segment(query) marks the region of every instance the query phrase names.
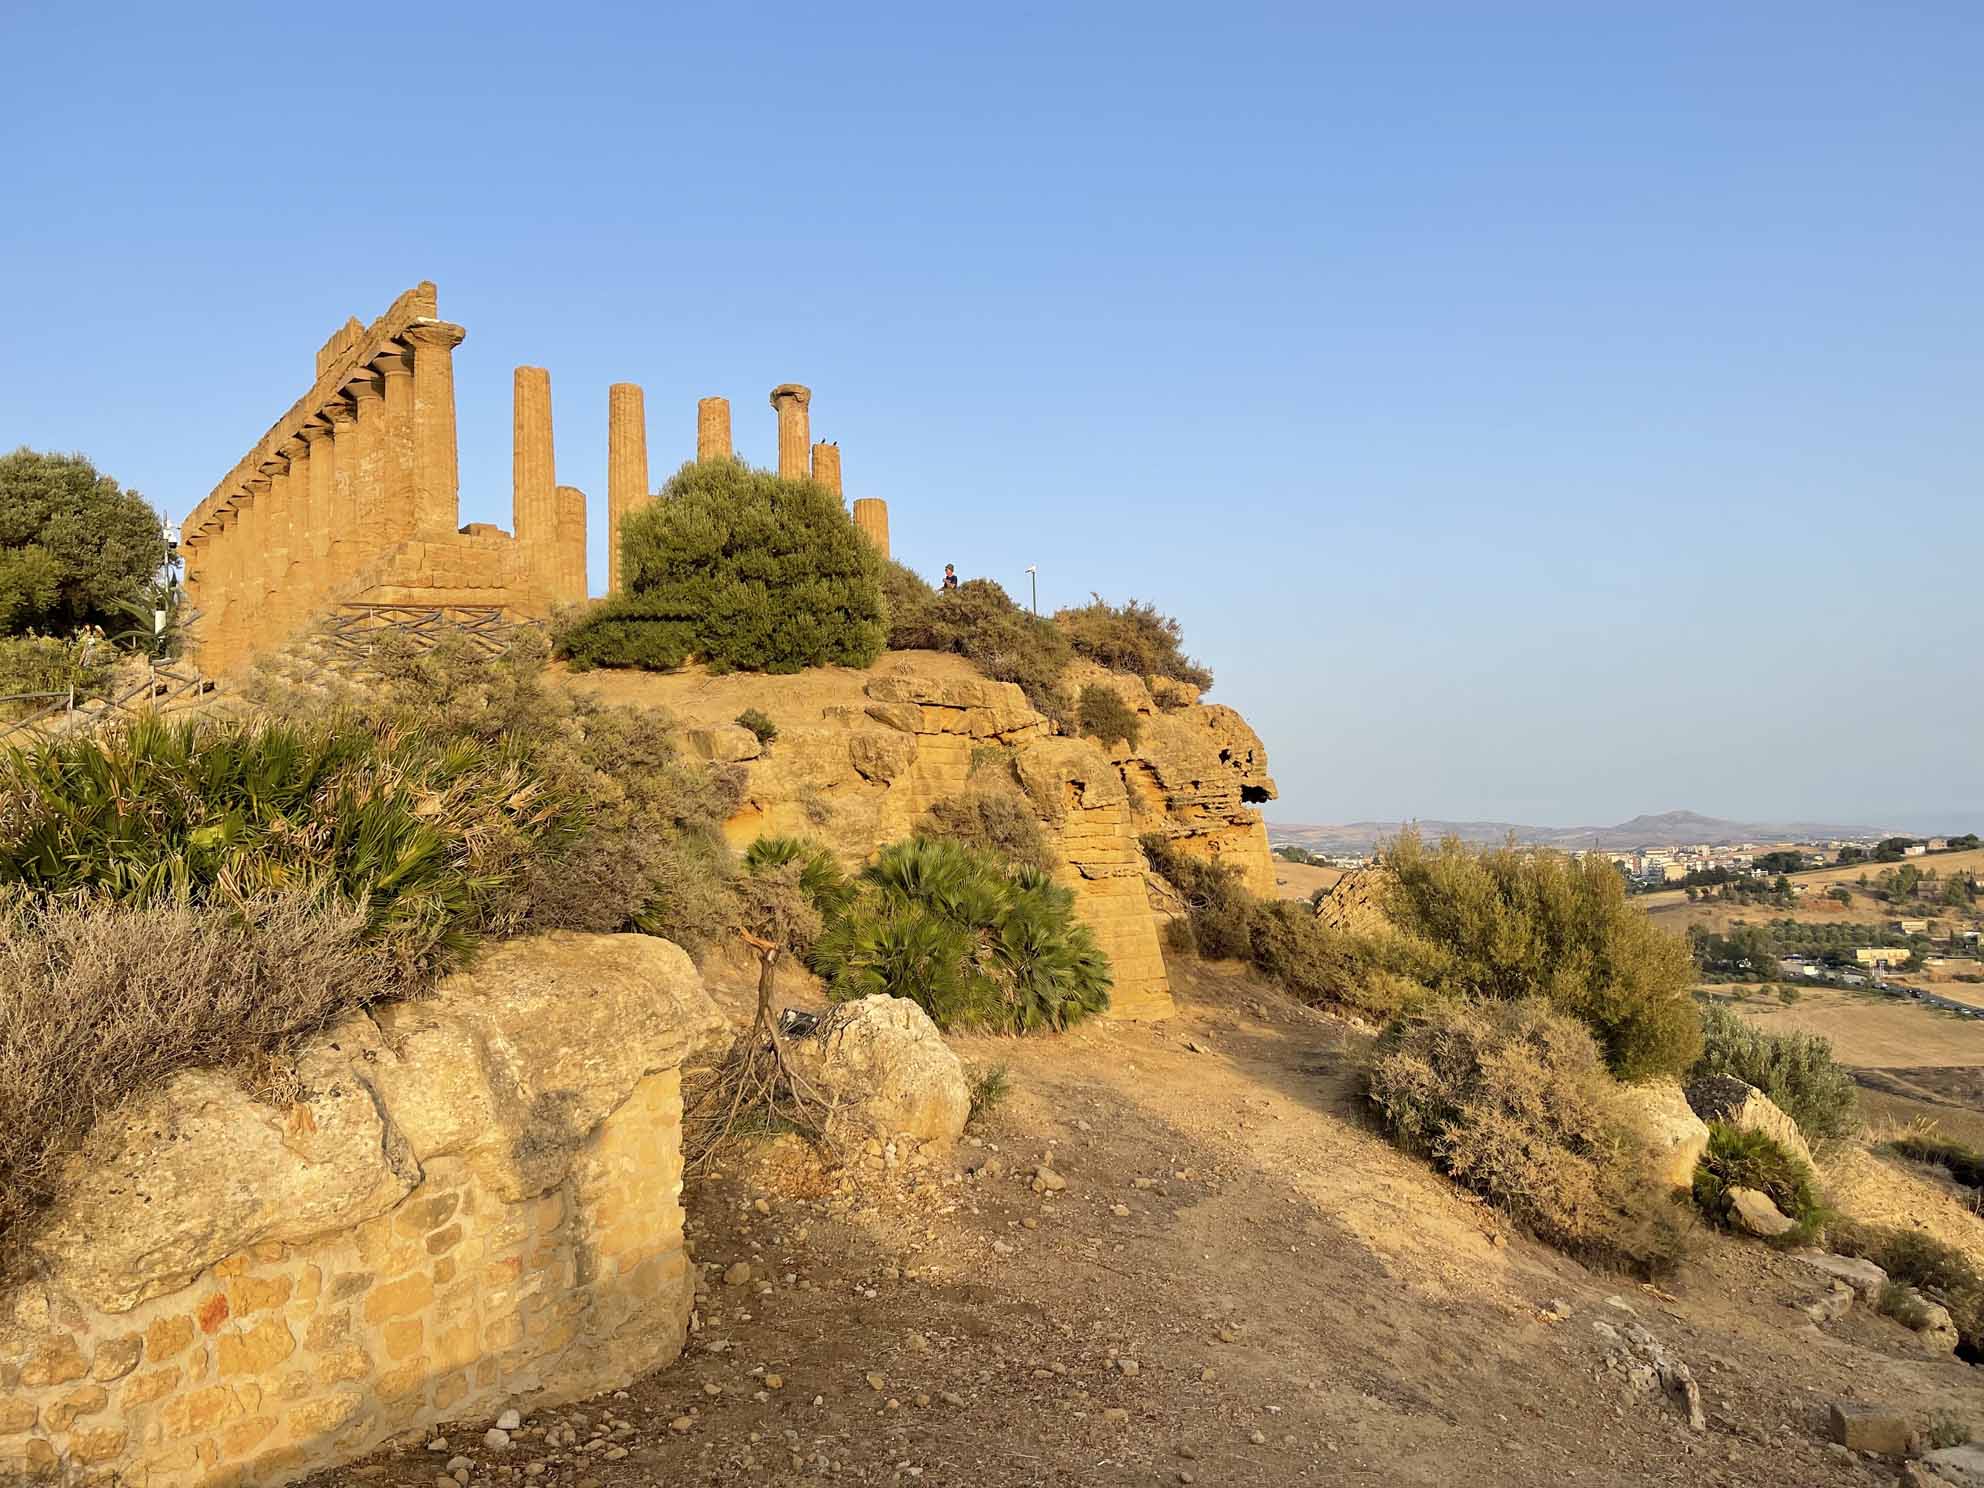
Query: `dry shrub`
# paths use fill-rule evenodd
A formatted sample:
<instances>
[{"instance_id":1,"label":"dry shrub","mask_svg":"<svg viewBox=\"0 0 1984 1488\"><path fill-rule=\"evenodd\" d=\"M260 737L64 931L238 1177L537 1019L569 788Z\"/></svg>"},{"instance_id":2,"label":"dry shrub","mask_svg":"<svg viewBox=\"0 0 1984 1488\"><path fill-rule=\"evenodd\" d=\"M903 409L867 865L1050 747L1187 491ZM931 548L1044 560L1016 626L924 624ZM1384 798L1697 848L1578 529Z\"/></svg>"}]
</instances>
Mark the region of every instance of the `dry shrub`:
<instances>
[{"instance_id":1,"label":"dry shrub","mask_svg":"<svg viewBox=\"0 0 1984 1488\"><path fill-rule=\"evenodd\" d=\"M1422 973L1435 990L1460 996L1513 1000L1539 996L1585 1023L1599 1039L1613 1073L1625 1080L1683 1072L1694 1063L1702 1048L1701 1020L1691 995L1696 969L1685 942L1656 928L1644 911L1628 902L1622 878L1609 862L1594 854L1576 862L1556 853L1508 846L1483 852L1450 837L1430 851L1408 830L1387 850L1388 890L1384 907L1389 919L1424 949Z\"/></svg>"},{"instance_id":2,"label":"dry shrub","mask_svg":"<svg viewBox=\"0 0 1984 1488\"><path fill-rule=\"evenodd\" d=\"M1100 684L1090 684L1082 689L1077 699L1075 713L1080 732L1108 746L1121 739L1133 750L1138 746L1141 733L1141 720L1114 688Z\"/></svg>"},{"instance_id":3,"label":"dry shrub","mask_svg":"<svg viewBox=\"0 0 1984 1488\"><path fill-rule=\"evenodd\" d=\"M257 1065L350 1010L409 991L392 957L367 943L363 911L333 896L298 895L226 908L128 907L105 903L21 910L0 935L0 1265L18 1253L35 1218L55 1196L56 1171L103 1113L188 1067Z\"/></svg>"},{"instance_id":4,"label":"dry shrub","mask_svg":"<svg viewBox=\"0 0 1984 1488\"><path fill-rule=\"evenodd\" d=\"M1924 1231L1842 1219L1827 1226L1826 1247L1840 1254L1870 1260L1887 1272L1892 1284L1915 1288L1948 1309L1959 1334L1957 1356L1970 1364L1984 1363L1984 1274L1964 1251Z\"/></svg>"},{"instance_id":5,"label":"dry shrub","mask_svg":"<svg viewBox=\"0 0 1984 1488\"><path fill-rule=\"evenodd\" d=\"M1465 1187L1500 1207L1543 1240L1587 1261L1652 1277L1671 1271L1680 1257L1680 1227L1652 1174L1648 1138L1635 1121L1588 1030L1534 997L1510 1002L1438 1002L1394 1022L1379 1040L1367 1076L1369 1098L1392 1137Z\"/></svg>"},{"instance_id":6,"label":"dry shrub","mask_svg":"<svg viewBox=\"0 0 1984 1488\"><path fill-rule=\"evenodd\" d=\"M969 790L934 802L916 832L921 836L952 840L989 853L1010 864L1049 870L1053 862L1041 826L1028 802L1014 790Z\"/></svg>"},{"instance_id":7,"label":"dry shrub","mask_svg":"<svg viewBox=\"0 0 1984 1488\"><path fill-rule=\"evenodd\" d=\"M1760 1089L1792 1119L1810 1146L1817 1149L1850 1136L1858 1128L1857 1087L1850 1073L1836 1062L1829 1039L1799 1030L1771 1031L1756 1026L1721 1004L1707 1004L1700 1011L1704 1047L1691 1072L1691 1081L1714 1075L1731 1075Z\"/></svg>"},{"instance_id":8,"label":"dry shrub","mask_svg":"<svg viewBox=\"0 0 1984 1488\"><path fill-rule=\"evenodd\" d=\"M1212 672L1183 654L1182 629L1176 620L1159 612L1153 605L1132 599L1122 606L1113 606L1094 594L1089 605L1057 611L1052 619L1077 653L1110 670L1145 677L1157 676L1178 680L1205 691L1213 685Z\"/></svg>"}]
</instances>

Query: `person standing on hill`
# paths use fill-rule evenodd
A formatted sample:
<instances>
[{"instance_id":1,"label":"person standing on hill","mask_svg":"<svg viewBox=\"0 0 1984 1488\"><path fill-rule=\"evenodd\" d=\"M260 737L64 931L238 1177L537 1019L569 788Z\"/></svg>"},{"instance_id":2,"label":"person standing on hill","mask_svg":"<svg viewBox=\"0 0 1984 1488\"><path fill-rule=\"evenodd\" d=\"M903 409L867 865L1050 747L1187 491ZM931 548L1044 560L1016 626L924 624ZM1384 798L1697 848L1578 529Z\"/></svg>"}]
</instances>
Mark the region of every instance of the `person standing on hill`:
<instances>
[{"instance_id":1,"label":"person standing on hill","mask_svg":"<svg viewBox=\"0 0 1984 1488\"><path fill-rule=\"evenodd\" d=\"M946 564L941 587L945 590L955 590L960 586L953 564Z\"/></svg>"}]
</instances>

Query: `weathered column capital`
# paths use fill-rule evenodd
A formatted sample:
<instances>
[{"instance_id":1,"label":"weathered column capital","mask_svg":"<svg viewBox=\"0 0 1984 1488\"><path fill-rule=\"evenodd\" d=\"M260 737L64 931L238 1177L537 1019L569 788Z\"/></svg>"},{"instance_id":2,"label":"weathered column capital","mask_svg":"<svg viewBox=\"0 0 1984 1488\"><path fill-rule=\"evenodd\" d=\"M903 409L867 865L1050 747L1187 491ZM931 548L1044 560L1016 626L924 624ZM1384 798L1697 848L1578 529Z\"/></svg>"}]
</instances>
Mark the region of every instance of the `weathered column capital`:
<instances>
[{"instance_id":1,"label":"weathered column capital","mask_svg":"<svg viewBox=\"0 0 1984 1488\"><path fill-rule=\"evenodd\" d=\"M383 379L368 372L346 382L342 390L345 395L359 402L364 402L383 397Z\"/></svg>"},{"instance_id":2,"label":"weathered column capital","mask_svg":"<svg viewBox=\"0 0 1984 1488\"><path fill-rule=\"evenodd\" d=\"M356 418L356 408L350 403L340 399L327 404L322 411L323 416L329 420L333 433L337 428L349 426Z\"/></svg>"},{"instance_id":3,"label":"weathered column capital","mask_svg":"<svg viewBox=\"0 0 1984 1488\"><path fill-rule=\"evenodd\" d=\"M281 474L286 474L289 467L289 459L285 456L279 456L261 462L258 468L259 475L266 478ZM253 484L251 480L250 485L252 490Z\"/></svg>"},{"instance_id":4,"label":"weathered column capital","mask_svg":"<svg viewBox=\"0 0 1984 1488\"><path fill-rule=\"evenodd\" d=\"M245 482L246 492L250 501L268 492L271 488L271 479L266 475L259 475L249 479Z\"/></svg>"},{"instance_id":5,"label":"weathered column capital","mask_svg":"<svg viewBox=\"0 0 1984 1488\"><path fill-rule=\"evenodd\" d=\"M279 446L278 453L284 459L292 462L304 454L309 446L302 437L293 437Z\"/></svg>"},{"instance_id":6,"label":"weathered column capital","mask_svg":"<svg viewBox=\"0 0 1984 1488\"><path fill-rule=\"evenodd\" d=\"M299 435L306 445L314 446L331 436L332 430L328 424L304 424L299 429Z\"/></svg>"},{"instance_id":7,"label":"weathered column capital","mask_svg":"<svg viewBox=\"0 0 1984 1488\"><path fill-rule=\"evenodd\" d=\"M457 324L435 321L420 321L409 325L402 336L418 350L451 350L464 340L466 333L465 328Z\"/></svg>"},{"instance_id":8,"label":"weathered column capital","mask_svg":"<svg viewBox=\"0 0 1984 1488\"><path fill-rule=\"evenodd\" d=\"M810 388L803 385L785 384L774 388L770 394L770 406L780 410L785 399L793 401L799 409L809 408L811 395Z\"/></svg>"},{"instance_id":9,"label":"weathered column capital","mask_svg":"<svg viewBox=\"0 0 1984 1488\"><path fill-rule=\"evenodd\" d=\"M373 358L370 364L373 370L385 376L411 376L413 371L411 355L404 350L390 350L379 354Z\"/></svg>"}]
</instances>

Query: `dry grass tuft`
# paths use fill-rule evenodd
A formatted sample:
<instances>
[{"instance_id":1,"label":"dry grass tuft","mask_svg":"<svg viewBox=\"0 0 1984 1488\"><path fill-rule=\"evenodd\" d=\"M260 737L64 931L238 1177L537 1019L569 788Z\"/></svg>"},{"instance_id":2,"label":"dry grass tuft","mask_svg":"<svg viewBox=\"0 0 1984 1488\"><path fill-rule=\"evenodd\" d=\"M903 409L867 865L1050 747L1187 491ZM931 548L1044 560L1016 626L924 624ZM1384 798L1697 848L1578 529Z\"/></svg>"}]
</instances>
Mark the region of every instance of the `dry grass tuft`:
<instances>
[{"instance_id":1,"label":"dry grass tuft","mask_svg":"<svg viewBox=\"0 0 1984 1488\"><path fill-rule=\"evenodd\" d=\"M25 911L0 933L0 1277L29 1238L35 1220L55 1197L58 1171L103 1113L192 1066L230 1066L265 1091L281 1072L270 1065L306 1034L367 1003L406 992L387 954L362 942L367 922L363 911L335 897L289 897L228 908L128 907L105 903Z\"/></svg>"}]
</instances>

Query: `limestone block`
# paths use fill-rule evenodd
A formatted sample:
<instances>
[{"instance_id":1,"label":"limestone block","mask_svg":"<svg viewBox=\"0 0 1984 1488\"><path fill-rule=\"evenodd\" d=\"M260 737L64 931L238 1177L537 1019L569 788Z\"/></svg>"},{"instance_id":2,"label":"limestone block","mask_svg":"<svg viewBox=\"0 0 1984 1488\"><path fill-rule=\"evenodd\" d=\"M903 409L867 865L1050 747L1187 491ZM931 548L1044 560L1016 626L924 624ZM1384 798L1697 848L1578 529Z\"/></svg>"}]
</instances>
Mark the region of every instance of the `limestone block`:
<instances>
[{"instance_id":1,"label":"limestone block","mask_svg":"<svg viewBox=\"0 0 1984 1488\"><path fill-rule=\"evenodd\" d=\"M916 759L918 752L916 740L902 733L867 730L852 734L847 745L849 757L855 769L866 779L886 783L894 781L906 774Z\"/></svg>"},{"instance_id":2,"label":"limestone block","mask_svg":"<svg viewBox=\"0 0 1984 1488\"><path fill-rule=\"evenodd\" d=\"M1911 1454L1915 1435L1904 1414L1888 1408L1843 1401L1832 1404L1829 1416L1829 1433L1834 1442L1853 1451L1900 1457Z\"/></svg>"},{"instance_id":3,"label":"limestone block","mask_svg":"<svg viewBox=\"0 0 1984 1488\"><path fill-rule=\"evenodd\" d=\"M1016 751L1015 760L1023 789L1048 821L1060 821L1069 810L1080 811L1125 804L1127 797L1120 775L1102 750L1092 741L1081 737L1045 737L1029 740Z\"/></svg>"},{"instance_id":4,"label":"limestone block","mask_svg":"<svg viewBox=\"0 0 1984 1488\"><path fill-rule=\"evenodd\" d=\"M970 1108L970 1092L961 1063L922 1008L908 999L877 995L837 1005L817 1035L792 1042L791 1050L802 1071L838 1095L837 1117L883 1139L905 1132L921 1141L953 1142L961 1133Z\"/></svg>"},{"instance_id":5,"label":"limestone block","mask_svg":"<svg viewBox=\"0 0 1984 1488\"><path fill-rule=\"evenodd\" d=\"M685 729L680 736L690 753L703 760L719 762L740 762L758 758L763 752L763 745L754 733L740 725L730 724Z\"/></svg>"},{"instance_id":6,"label":"limestone block","mask_svg":"<svg viewBox=\"0 0 1984 1488\"><path fill-rule=\"evenodd\" d=\"M299 1240L354 1225L393 1206L419 1177L407 1151L383 1118L376 1095L344 1054L326 1044L312 1044L298 1060L307 1102L282 1111L244 1101L234 1079L209 1071L186 1071L100 1120L93 1141L98 1156L70 1163L59 1186L65 1195L33 1250L50 1275L103 1311L121 1312L181 1286L213 1262L259 1243Z\"/></svg>"},{"instance_id":7,"label":"limestone block","mask_svg":"<svg viewBox=\"0 0 1984 1488\"><path fill-rule=\"evenodd\" d=\"M729 401L721 397L707 397L699 400L697 426L697 457L698 462L731 458L733 452Z\"/></svg>"},{"instance_id":8,"label":"limestone block","mask_svg":"<svg viewBox=\"0 0 1984 1488\"><path fill-rule=\"evenodd\" d=\"M396 1056L380 1058L370 1066L379 1095L422 1164L444 1154L462 1154L492 1192L511 1203L545 1191L563 1176L573 1151L648 1073L677 1067L688 1053L727 1027L685 952L668 941L640 935L601 936L558 932L497 945L468 970L447 979L432 1000L382 1008L377 1020Z\"/></svg>"},{"instance_id":9,"label":"limestone block","mask_svg":"<svg viewBox=\"0 0 1984 1488\"><path fill-rule=\"evenodd\" d=\"M1734 1076L1709 1076L1687 1086L1687 1096L1690 1106L1703 1121L1727 1123L1742 1129L1760 1131L1809 1165L1812 1161L1811 1153L1794 1121L1761 1091Z\"/></svg>"},{"instance_id":10,"label":"limestone block","mask_svg":"<svg viewBox=\"0 0 1984 1488\"><path fill-rule=\"evenodd\" d=\"M1768 1239L1778 1238L1796 1228L1797 1222L1782 1213L1768 1195L1759 1190L1735 1186L1727 1192L1730 1203L1730 1220L1735 1227L1752 1235Z\"/></svg>"},{"instance_id":11,"label":"limestone block","mask_svg":"<svg viewBox=\"0 0 1984 1488\"><path fill-rule=\"evenodd\" d=\"M1889 1279L1885 1270L1875 1263L1864 1259L1815 1252L1800 1255L1799 1259L1812 1268L1851 1287L1857 1296L1870 1306L1877 1304Z\"/></svg>"},{"instance_id":12,"label":"limestone block","mask_svg":"<svg viewBox=\"0 0 1984 1488\"><path fill-rule=\"evenodd\" d=\"M1709 1130L1692 1109L1678 1081L1660 1080L1623 1087L1622 1097L1638 1117L1653 1143L1659 1179L1669 1187L1687 1187L1692 1184L1695 1168L1709 1141Z\"/></svg>"},{"instance_id":13,"label":"limestone block","mask_svg":"<svg viewBox=\"0 0 1984 1488\"><path fill-rule=\"evenodd\" d=\"M911 703L961 709L1024 709L1030 712L1023 691L1017 684L966 678L935 678L910 674L893 674L873 678L864 686L865 695L875 701L889 703Z\"/></svg>"},{"instance_id":14,"label":"limestone block","mask_svg":"<svg viewBox=\"0 0 1984 1488\"><path fill-rule=\"evenodd\" d=\"M1324 895L1317 905L1317 917L1330 928L1356 935L1386 934L1392 928L1383 907L1390 885L1390 872L1380 865L1347 871ZM1685 1108L1687 1100L1677 1087L1673 1093Z\"/></svg>"}]
</instances>

